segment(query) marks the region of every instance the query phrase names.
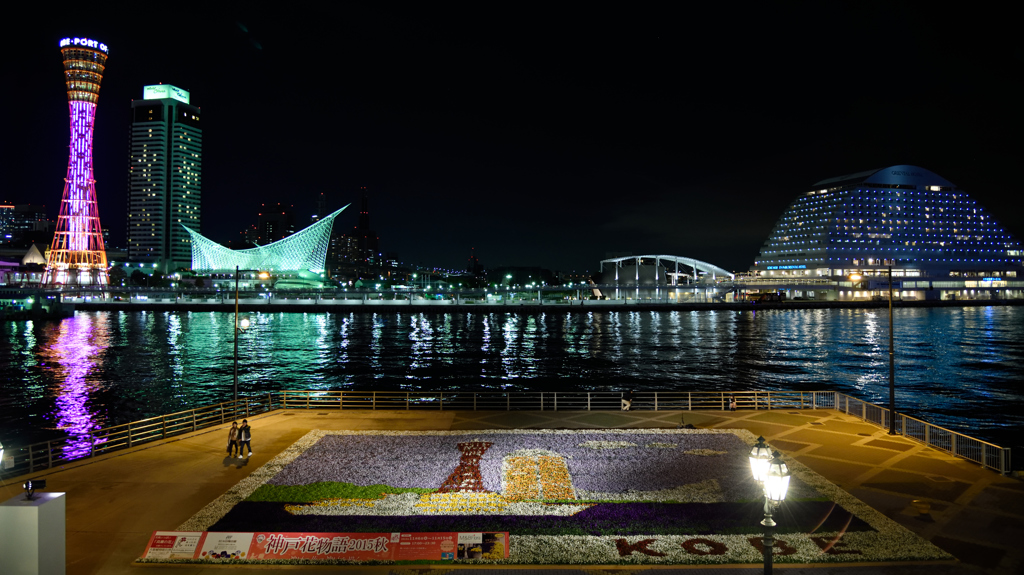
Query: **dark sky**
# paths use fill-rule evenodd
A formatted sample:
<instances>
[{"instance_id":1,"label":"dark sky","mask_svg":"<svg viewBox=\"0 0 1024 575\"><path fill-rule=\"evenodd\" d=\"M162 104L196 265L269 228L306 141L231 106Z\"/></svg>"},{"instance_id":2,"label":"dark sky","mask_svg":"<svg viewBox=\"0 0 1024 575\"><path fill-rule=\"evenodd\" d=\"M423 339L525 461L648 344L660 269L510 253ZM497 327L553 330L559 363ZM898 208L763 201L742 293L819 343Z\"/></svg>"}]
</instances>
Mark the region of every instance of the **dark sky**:
<instances>
[{"instance_id":1,"label":"dark sky","mask_svg":"<svg viewBox=\"0 0 1024 575\"><path fill-rule=\"evenodd\" d=\"M396 6L367 2L322 9L282 4L274 11L159 4L94 14L51 6L24 19L5 18L7 56L1 96L7 129L0 160L5 182L0 200L46 204L55 219L67 162L68 120L58 39L87 36L111 46L96 119L94 156L101 218L117 246L124 246L130 102L146 84L167 83L189 90L203 117L203 233L221 242L254 222L260 203L287 202L306 218L322 191L332 207L354 202L335 224L347 230L355 225L360 186L369 188L371 221L384 251L396 252L404 263L463 268L472 247L485 266L536 265L564 271L594 270L609 251L692 256L734 270L747 270L779 215L793 199L819 179L896 164L922 165L967 190L1019 239L1024 231L1024 215L1019 208L1024 51L1008 14L960 6L945 12L923 3L724 3L721 9L677 3L671 8L576 5Z\"/></svg>"}]
</instances>

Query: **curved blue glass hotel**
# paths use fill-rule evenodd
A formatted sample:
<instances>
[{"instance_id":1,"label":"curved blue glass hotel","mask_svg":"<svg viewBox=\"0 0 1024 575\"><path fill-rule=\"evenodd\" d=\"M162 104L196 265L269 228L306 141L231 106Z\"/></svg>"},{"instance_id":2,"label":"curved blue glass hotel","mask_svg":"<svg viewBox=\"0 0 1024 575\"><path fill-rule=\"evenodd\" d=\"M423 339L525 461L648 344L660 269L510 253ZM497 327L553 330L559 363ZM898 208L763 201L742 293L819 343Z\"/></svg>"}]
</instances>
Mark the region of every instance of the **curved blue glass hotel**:
<instances>
[{"instance_id":1,"label":"curved blue glass hotel","mask_svg":"<svg viewBox=\"0 0 1024 575\"><path fill-rule=\"evenodd\" d=\"M882 283L887 291L890 267L898 296L908 299L1019 297L1024 284L1021 245L984 207L956 185L930 171L915 166L900 165L823 180L793 202L777 222L751 270L753 282L788 284L784 289L810 299L845 299L878 295ZM865 278L863 282L848 281L851 276Z\"/></svg>"}]
</instances>

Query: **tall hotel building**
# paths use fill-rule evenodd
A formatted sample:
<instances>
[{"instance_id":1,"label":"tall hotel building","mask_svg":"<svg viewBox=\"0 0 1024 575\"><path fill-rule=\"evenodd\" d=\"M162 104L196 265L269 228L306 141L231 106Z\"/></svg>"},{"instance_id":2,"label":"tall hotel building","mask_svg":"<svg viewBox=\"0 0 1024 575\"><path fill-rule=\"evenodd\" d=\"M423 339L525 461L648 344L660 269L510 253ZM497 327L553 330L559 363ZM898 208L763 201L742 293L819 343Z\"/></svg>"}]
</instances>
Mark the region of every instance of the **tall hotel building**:
<instances>
[{"instance_id":1,"label":"tall hotel building","mask_svg":"<svg viewBox=\"0 0 1024 575\"><path fill-rule=\"evenodd\" d=\"M1022 297L1024 288L1024 252L1019 242L974 197L942 177L917 166L899 165L820 181L794 201L782 215L762 247L748 283L761 283L806 299L866 297L885 297L891 273L897 296L907 299L950 299Z\"/></svg>"},{"instance_id":2,"label":"tall hotel building","mask_svg":"<svg viewBox=\"0 0 1024 575\"><path fill-rule=\"evenodd\" d=\"M144 86L143 99L132 102L132 120L130 138L130 167L128 204L128 256L131 263L155 264L158 271L168 274L182 268L190 268L192 260L191 236L181 225L200 230L202 146L202 133L199 108L191 105L189 92L170 85Z\"/></svg>"}]
</instances>

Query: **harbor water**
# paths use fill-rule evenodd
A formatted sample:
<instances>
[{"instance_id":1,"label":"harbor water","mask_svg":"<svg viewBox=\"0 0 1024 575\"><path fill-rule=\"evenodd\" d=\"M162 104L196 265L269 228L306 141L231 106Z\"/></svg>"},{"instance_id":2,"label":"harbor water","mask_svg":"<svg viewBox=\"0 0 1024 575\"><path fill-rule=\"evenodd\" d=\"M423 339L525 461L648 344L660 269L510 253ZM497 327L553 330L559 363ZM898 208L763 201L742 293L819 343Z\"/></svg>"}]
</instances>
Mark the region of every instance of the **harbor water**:
<instances>
[{"instance_id":1,"label":"harbor water","mask_svg":"<svg viewBox=\"0 0 1024 575\"><path fill-rule=\"evenodd\" d=\"M284 389L482 391L618 391L836 390L882 405L889 404L888 313L884 308L756 311L658 311L426 313L411 312L279 313L247 314L253 325L239 336L239 395L244 397ZM223 312L79 312L64 320L12 321L0 325L0 441L9 446L54 438L69 433L81 436L101 427L231 399L234 362L234 316ZM896 402L899 411L1005 447L1018 447L1024 416L1024 307L958 307L895 309Z\"/></svg>"}]
</instances>

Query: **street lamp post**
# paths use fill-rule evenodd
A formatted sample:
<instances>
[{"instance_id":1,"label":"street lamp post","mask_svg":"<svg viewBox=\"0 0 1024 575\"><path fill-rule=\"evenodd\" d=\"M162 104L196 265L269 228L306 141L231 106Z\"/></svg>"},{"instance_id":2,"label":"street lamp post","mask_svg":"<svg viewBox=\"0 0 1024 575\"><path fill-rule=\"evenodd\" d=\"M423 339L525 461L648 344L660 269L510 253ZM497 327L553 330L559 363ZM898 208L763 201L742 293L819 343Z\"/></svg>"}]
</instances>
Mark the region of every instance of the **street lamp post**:
<instances>
[{"instance_id":1,"label":"street lamp post","mask_svg":"<svg viewBox=\"0 0 1024 575\"><path fill-rule=\"evenodd\" d=\"M764 443L764 437L759 437L758 442L751 450L749 458L752 474L755 480L762 486L765 499L764 508L764 518L760 523L765 528L762 542L764 567L764 575L771 575L773 571L773 556L774 534L776 523L772 517L772 513L785 499L789 484L790 474L788 467L781 459L779 452L770 452L770 448Z\"/></svg>"},{"instance_id":2,"label":"street lamp post","mask_svg":"<svg viewBox=\"0 0 1024 575\"><path fill-rule=\"evenodd\" d=\"M896 435L895 387L894 372L894 343L893 300L892 268L889 264L888 270L889 328L889 435Z\"/></svg>"}]
</instances>

